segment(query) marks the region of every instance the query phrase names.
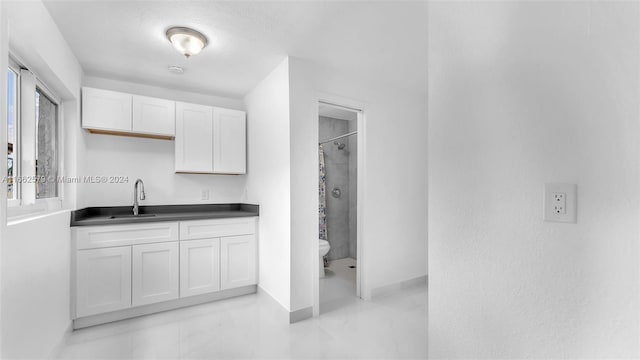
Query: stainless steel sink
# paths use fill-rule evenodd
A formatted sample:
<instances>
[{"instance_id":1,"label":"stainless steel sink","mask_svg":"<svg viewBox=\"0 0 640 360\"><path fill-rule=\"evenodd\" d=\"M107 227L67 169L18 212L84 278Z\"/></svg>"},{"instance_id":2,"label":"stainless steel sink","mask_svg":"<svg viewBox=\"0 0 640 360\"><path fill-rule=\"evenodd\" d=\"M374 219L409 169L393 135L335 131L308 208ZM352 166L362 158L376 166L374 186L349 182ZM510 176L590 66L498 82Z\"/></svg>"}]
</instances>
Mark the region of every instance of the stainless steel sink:
<instances>
[{"instance_id":1,"label":"stainless steel sink","mask_svg":"<svg viewBox=\"0 0 640 360\"><path fill-rule=\"evenodd\" d=\"M135 215L131 214L127 214L125 215L113 215L109 217L109 219L113 219L130 218L134 218L153 217L157 215L155 214L141 214Z\"/></svg>"}]
</instances>

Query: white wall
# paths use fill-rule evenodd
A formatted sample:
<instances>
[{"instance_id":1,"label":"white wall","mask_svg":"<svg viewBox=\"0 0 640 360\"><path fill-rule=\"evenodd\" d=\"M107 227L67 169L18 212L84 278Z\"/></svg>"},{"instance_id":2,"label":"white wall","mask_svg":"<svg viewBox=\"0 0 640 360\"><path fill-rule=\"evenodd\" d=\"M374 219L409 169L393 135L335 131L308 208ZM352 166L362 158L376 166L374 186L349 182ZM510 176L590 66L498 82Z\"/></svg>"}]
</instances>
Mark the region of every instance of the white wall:
<instances>
[{"instance_id":1,"label":"white wall","mask_svg":"<svg viewBox=\"0 0 640 360\"><path fill-rule=\"evenodd\" d=\"M427 189L425 185L427 181L426 145L427 127L426 91L405 91L380 85L369 79L358 79L301 59L291 59L292 159L292 213L297 217L292 223L292 242L297 244L292 250L292 259L317 258L318 196L317 144L318 140L318 99L328 96L364 106L365 126L359 130L359 141L363 141L366 159L363 165L364 197L361 202L364 219L362 226L362 296L369 298L373 289L427 275ZM307 274L316 262L309 260L307 265L298 263L291 271L299 277L292 285L292 299L299 298L301 302L311 299L307 295L316 280ZM298 307L311 306L302 302Z\"/></svg>"},{"instance_id":2,"label":"white wall","mask_svg":"<svg viewBox=\"0 0 640 360\"><path fill-rule=\"evenodd\" d=\"M260 204L259 275L260 288L269 294L287 310L291 310L290 286L291 224L290 159L289 84L289 62L287 58L276 68L244 98L248 115L248 171L246 187L249 202Z\"/></svg>"},{"instance_id":3,"label":"white wall","mask_svg":"<svg viewBox=\"0 0 640 360\"><path fill-rule=\"evenodd\" d=\"M294 311L313 306L313 280L317 278L317 264L319 260L318 249L318 185L318 136L319 120L316 100L313 85L305 75L302 61L291 57L289 61L290 136L291 146L290 150L291 174L291 302L291 310Z\"/></svg>"},{"instance_id":4,"label":"white wall","mask_svg":"<svg viewBox=\"0 0 640 360\"><path fill-rule=\"evenodd\" d=\"M640 356L638 250L640 202L639 149L640 47L639 4L635 2L432 2L429 11L429 358L636 358ZM578 224L546 223L542 221L542 189L545 182L565 182L578 184Z\"/></svg>"},{"instance_id":5,"label":"white wall","mask_svg":"<svg viewBox=\"0 0 640 360\"><path fill-rule=\"evenodd\" d=\"M2 246L2 286L1 311L3 315L0 332L3 341L2 358L12 359L17 358L28 358L37 359L50 357L60 344L70 325L70 248L69 211L64 211L38 220L8 225Z\"/></svg>"},{"instance_id":6,"label":"white wall","mask_svg":"<svg viewBox=\"0 0 640 360\"><path fill-rule=\"evenodd\" d=\"M139 202L144 205L206 203L230 203L244 201L245 175L176 174L174 170L174 141L94 134L81 130L78 152L83 155L78 170L80 176L102 175L107 176L129 176L129 183L99 184L84 183L79 185L78 196L79 200L78 207L128 205L133 203L133 184L137 178L141 178L145 185L146 199ZM126 82L87 76L83 81L83 85L98 88L201 104L243 110L242 100L212 96ZM202 190L209 190L209 200L202 200Z\"/></svg>"},{"instance_id":7,"label":"white wall","mask_svg":"<svg viewBox=\"0 0 640 360\"><path fill-rule=\"evenodd\" d=\"M43 358L51 356L64 337L70 325L70 262L69 215L67 211L40 217L18 224L6 226L4 193L1 198L0 225L0 315L2 319L0 327L1 358ZM62 122L65 140L63 145L65 174L72 174L75 169L75 142L79 121L79 94L82 69L41 1L16 2L2 2L2 8L8 18L1 17L2 37L6 36L4 29L9 28L9 47L12 53L62 98L64 112ZM73 207L75 203L75 187L71 185L64 188L65 207ZM7 43L0 37L0 64L6 67ZM0 123L3 134L6 128L6 118L3 113ZM6 87L6 76L2 75L3 98ZM4 135L0 145L7 143ZM5 163L0 168L6 174Z\"/></svg>"}]
</instances>

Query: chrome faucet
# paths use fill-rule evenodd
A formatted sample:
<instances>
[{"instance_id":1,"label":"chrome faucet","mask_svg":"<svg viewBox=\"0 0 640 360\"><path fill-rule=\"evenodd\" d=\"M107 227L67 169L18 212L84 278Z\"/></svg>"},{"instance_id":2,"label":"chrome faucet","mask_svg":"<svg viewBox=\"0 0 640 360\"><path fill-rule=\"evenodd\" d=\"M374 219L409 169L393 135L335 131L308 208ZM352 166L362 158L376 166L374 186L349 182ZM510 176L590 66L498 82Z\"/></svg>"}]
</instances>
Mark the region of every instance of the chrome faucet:
<instances>
[{"instance_id":1,"label":"chrome faucet","mask_svg":"<svg viewBox=\"0 0 640 360\"><path fill-rule=\"evenodd\" d=\"M139 214L138 195L138 186L140 183L140 200L145 200L145 196L144 185L143 181L141 179L137 179L134 185L134 198L133 211L133 215L136 216Z\"/></svg>"}]
</instances>

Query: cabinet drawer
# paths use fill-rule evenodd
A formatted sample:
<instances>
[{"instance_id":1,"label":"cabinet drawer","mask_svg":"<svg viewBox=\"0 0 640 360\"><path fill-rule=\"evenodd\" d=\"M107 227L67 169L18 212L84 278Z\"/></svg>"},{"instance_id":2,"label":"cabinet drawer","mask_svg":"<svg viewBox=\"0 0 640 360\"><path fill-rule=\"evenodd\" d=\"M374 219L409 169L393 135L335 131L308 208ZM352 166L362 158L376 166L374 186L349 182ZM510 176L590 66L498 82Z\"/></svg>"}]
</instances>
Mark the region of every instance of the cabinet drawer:
<instances>
[{"instance_id":1,"label":"cabinet drawer","mask_svg":"<svg viewBox=\"0 0 640 360\"><path fill-rule=\"evenodd\" d=\"M178 240L178 222L158 222L156 223L97 226L80 227L74 228L76 241L76 249L80 250L83 249L100 248L140 244L173 241Z\"/></svg>"},{"instance_id":2,"label":"cabinet drawer","mask_svg":"<svg viewBox=\"0 0 640 360\"><path fill-rule=\"evenodd\" d=\"M198 239L250 234L254 234L256 230L256 217L247 217L245 218L217 219L209 220L204 220L184 221L180 222L180 240L185 240Z\"/></svg>"}]
</instances>

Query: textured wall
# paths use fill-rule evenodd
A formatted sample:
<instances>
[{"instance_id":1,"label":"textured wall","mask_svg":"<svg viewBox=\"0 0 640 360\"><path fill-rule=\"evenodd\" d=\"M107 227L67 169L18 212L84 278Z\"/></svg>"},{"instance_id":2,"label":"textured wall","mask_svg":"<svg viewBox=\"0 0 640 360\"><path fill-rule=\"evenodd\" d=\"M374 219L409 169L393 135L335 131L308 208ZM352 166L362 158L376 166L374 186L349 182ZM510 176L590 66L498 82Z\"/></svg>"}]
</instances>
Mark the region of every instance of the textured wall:
<instances>
[{"instance_id":1,"label":"textured wall","mask_svg":"<svg viewBox=\"0 0 640 360\"><path fill-rule=\"evenodd\" d=\"M640 357L638 252L640 203L640 124L639 111L640 27L638 2L433 2L429 4L429 358L575 358L635 358ZM545 182L565 182L578 184L578 224L542 222L542 189Z\"/></svg>"}]
</instances>

